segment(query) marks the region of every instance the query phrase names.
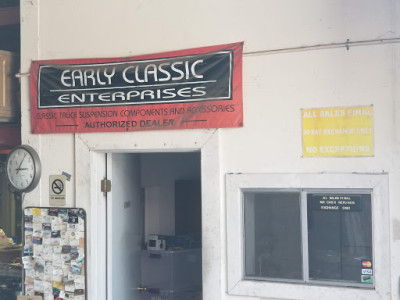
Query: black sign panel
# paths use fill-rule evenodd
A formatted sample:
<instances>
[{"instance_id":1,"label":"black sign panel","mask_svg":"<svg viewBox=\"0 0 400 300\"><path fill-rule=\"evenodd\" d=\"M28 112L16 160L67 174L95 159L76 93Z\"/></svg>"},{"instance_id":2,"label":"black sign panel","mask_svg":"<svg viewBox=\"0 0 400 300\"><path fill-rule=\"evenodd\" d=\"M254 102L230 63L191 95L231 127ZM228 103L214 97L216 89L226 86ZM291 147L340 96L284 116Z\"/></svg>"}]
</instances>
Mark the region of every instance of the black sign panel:
<instances>
[{"instance_id":1,"label":"black sign panel","mask_svg":"<svg viewBox=\"0 0 400 300\"><path fill-rule=\"evenodd\" d=\"M232 100L233 50L224 50L218 52L203 54L142 60L88 64L40 65L38 76L38 108L60 108L98 106L154 104L188 102L206 100Z\"/></svg>"},{"instance_id":2,"label":"black sign panel","mask_svg":"<svg viewBox=\"0 0 400 300\"><path fill-rule=\"evenodd\" d=\"M332 194L313 194L308 196L309 202L311 201L311 207L313 210L328 211L361 211L361 195L354 195Z\"/></svg>"}]
</instances>

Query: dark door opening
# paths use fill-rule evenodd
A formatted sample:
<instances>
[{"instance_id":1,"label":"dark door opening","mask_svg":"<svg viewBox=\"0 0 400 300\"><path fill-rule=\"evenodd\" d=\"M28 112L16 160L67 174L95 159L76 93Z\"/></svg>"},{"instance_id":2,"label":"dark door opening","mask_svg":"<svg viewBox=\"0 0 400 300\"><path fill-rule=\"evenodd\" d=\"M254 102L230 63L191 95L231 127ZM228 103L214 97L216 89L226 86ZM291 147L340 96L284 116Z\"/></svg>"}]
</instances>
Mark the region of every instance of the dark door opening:
<instances>
[{"instance_id":1,"label":"dark door opening","mask_svg":"<svg viewBox=\"0 0 400 300\"><path fill-rule=\"evenodd\" d=\"M108 270L108 299L157 300L202 300L201 217L201 173L200 152L180 152L178 153L114 153L109 155L107 169L108 176L112 181L112 189L111 196L108 200L108 240L107 262Z\"/></svg>"}]
</instances>

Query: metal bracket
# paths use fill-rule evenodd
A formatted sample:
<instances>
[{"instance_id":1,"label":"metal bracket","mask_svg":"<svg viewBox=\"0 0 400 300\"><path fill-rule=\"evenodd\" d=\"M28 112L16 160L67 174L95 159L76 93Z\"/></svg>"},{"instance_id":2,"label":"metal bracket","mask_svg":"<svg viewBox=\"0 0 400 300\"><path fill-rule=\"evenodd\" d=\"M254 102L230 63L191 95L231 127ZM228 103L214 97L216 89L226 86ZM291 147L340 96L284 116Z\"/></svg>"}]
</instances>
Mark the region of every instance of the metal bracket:
<instances>
[{"instance_id":1,"label":"metal bracket","mask_svg":"<svg viewBox=\"0 0 400 300\"><path fill-rule=\"evenodd\" d=\"M350 43L349 45L350 41L348 38L345 44L346 49L349 50L350 48Z\"/></svg>"},{"instance_id":2,"label":"metal bracket","mask_svg":"<svg viewBox=\"0 0 400 300\"><path fill-rule=\"evenodd\" d=\"M111 180L104 179L102 180L101 181L101 192L106 193L110 192L111 190Z\"/></svg>"},{"instance_id":3,"label":"metal bracket","mask_svg":"<svg viewBox=\"0 0 400 300\"><path fill-rule=\"evenodd\" d=\"M19 72L20 73L16 73L15 76L17 78L25 77L29 77L30 75L30 73L28 72L23 73Z\"/></svg>"}]
</instances>

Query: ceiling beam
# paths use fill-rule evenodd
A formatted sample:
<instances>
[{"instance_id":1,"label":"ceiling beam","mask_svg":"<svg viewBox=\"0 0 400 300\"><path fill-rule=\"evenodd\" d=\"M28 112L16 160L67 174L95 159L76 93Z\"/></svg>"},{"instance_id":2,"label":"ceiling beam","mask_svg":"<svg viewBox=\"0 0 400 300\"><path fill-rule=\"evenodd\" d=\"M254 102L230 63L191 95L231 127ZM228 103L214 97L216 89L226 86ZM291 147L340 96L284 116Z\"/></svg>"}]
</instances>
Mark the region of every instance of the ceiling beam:
<instances>
[{"instance_id":1,"label":"ceiling beam","mask_svg":"<svg viewBox=\"0 0 400 300\"><path fill-rule=\"evenodd\" d=\"M7 7L5 8L0 8L0 26L4 26L8 25L19 24L20 22L20 16L19 7Z\"/></svg>"}]
</instances>

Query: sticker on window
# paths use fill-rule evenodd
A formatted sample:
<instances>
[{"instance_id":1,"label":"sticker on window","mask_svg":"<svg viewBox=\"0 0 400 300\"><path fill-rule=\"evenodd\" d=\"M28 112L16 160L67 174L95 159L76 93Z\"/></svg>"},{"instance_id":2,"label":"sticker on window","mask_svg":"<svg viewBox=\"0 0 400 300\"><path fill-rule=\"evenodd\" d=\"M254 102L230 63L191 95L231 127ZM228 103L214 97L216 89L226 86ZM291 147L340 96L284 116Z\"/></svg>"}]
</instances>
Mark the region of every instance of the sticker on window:
<instances>
[{"instance_id":1,"label":"sticker on window","mask_svg":"<svg viewBox=\"0 0 400 300\"><path fill-rule=\"evenodd\" d=\"M361 282L364 283L373 283L373 277L372 260L367 259L361 261Z\"/></svg>"},{"instance_id":2,"label":"sticker on window","mask_svg":"<svg viewBox=\"0 0 400 300\"><path fill-rule=\"evenodd\" d=\"M362 269L362 273L360 274L365 275L373 275L373 273L372 269Z\"/></svg>"},{"instance_id":3,"label":"sticker on window","mask_svg":"<svg viewBox=\"0 0 400 300\"><path fill-rule=\"evenodd\" d=\"M372 268L372 261L370 260L364 260L361 262L362 268Z\"/></svg>"},{"instance_id":4,"label":"sticker on window","mask_svg":"<svg viewBox=\"0 0 400 300\"><path fill-rule=\"evenodd\" d=\"M367 283L371 284L373 283L373 279L372 275L361 275L361 282L363 283Z\"/></svg>"}]
</instances>

